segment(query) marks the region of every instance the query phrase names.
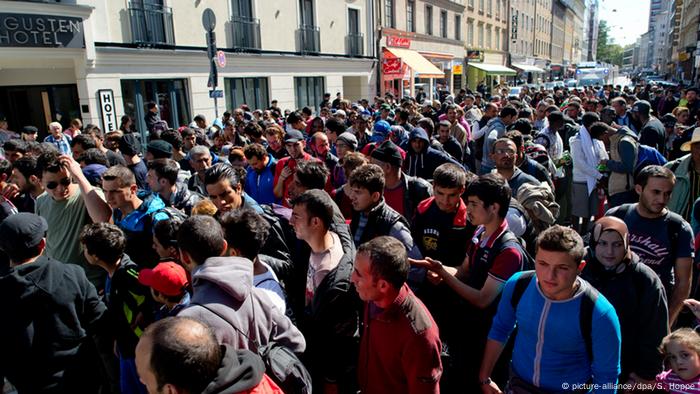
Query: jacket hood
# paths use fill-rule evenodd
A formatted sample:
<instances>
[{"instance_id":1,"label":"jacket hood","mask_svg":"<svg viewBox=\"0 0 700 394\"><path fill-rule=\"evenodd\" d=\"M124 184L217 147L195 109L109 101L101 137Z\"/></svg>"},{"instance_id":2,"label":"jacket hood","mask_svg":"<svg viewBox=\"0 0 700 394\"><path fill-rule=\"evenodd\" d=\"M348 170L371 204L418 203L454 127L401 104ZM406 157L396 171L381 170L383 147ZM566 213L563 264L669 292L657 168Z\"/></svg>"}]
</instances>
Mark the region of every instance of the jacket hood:
<instances>
[{"instance_id":1,"label":"jacket hood","mask_svg":"<svg viewBox=\"0 0 700 394\"><path fill-rule=\"evenodd\" d=\"M263 379L265 368L263 361L259 356L248 350L237 350L229 345L223 345L224 355L220 368L218 369L216 378L208 385L202 393L205 394L229 394L245 392L256 387Z\"/></svg>"},{"instance_id":2,"label":"jacket hood","mask_svg":"<svg viewBox=\"0 0 700 394\"><path fill-rule=\"evenodd\" d=\"M213 257L206 260L204 264L196 268L193 272L192 279L193 287L203 286L207 282L219 288L224 292L239 301L245 300L251 292L253 280L253 264L250 260L240 257Z\"/></svg>"},{"instance_id":3,"label":"jacket hood","mask_svg":"<svg viewBox=\"0 0 700 394\"><path fill-rule=\"evenodd\" d=\"M161 198L157 194L149 192L143 193L138 193L138 197L143 200L142 205L138 209L146 214L150 214L159 210L165 208L165 204Z\"/></svg>"},{"instance_id":4,"label":"jacket hood","mask_svg":"<svg viewBox=\"0 0 700 394\"><path fill-rule=\"evenodd\" d=\"M414 139L417 138L424 140L429 145L430 141L428 137L427 132L423 129L419 127L415 127L410 133L409 141Z\"/></svg>"}]
</instances>

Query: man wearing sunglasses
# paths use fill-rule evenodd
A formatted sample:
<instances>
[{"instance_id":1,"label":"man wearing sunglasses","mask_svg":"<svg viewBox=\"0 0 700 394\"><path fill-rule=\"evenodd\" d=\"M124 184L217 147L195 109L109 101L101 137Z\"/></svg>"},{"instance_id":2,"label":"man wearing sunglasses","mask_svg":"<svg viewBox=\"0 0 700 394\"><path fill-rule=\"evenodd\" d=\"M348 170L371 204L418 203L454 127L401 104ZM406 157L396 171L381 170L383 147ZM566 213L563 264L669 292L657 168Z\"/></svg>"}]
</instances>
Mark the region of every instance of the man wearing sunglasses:
<instances>
[{"instance_id":1,"label":"man wearing sunglasses","mask_svg":"<svg viewBox=\"0 0 700 394\"><path fill-rule=\"evenodd\" d=\"M85 224L100 222L109 222L111 215L111 210L100 190L93 187L83 174L79 164L69 155L62 155L55 151L51 151L42 154L37 160L37 170L41 175L41 183L46 192L37 198L35 206L36 214L43 217L49 225L46 240L46 255L62 262L78 264L84 268L89 279L98 289L104 286L104 271L88 264L81 251L79 239L80 232Z\"/></svg>"}]
</instances>

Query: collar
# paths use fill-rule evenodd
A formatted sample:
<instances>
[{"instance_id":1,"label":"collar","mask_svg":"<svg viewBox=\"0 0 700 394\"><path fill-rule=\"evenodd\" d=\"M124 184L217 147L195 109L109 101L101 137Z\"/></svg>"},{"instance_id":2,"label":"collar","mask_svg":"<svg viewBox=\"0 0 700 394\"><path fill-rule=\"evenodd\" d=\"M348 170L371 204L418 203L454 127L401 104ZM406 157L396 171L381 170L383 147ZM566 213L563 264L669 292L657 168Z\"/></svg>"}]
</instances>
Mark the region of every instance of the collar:
<instances>
[{"instance_id":1,"label":"collar","mask_svg":"<svg viewBox=\"0 0 700 394\"><path fill-rule=\"evenodd\" d=\"M384 322L390 322L396 320L400 316L402 309L401 305L403 304L411 293L410 289L406 283L404 283L400 290L397 296L389 307L385 309L376 316L375 319L376 320Z\"/></svg>"},{"instance_id":2,"label":"collar","mask_svg":"<svg viewBox=\"0 0 700 394\"><path fill-rule=\"evenodd\" d=\"M484 246L484 247L491 248L495 242L508 228L506 219L503 219L497 230L491 235ZM482 225L480 225L475 232L473 239L474 243L478 245L480 242L480 238L481 234L485 231L485 227Z\"/></svg>"}]
</instances>

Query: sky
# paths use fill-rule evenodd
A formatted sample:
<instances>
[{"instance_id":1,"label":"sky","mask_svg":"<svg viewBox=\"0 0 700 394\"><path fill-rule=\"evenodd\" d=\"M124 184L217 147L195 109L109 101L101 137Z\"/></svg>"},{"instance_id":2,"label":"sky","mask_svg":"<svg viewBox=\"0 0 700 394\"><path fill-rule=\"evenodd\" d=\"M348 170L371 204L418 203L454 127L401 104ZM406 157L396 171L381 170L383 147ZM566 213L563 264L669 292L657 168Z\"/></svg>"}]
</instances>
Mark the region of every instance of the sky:
<instances>
[{"instance_id":1,"label":"sky","mask_svg":"<svg viewBox=\"0 0 700 394\"><path fill-rule=\"evenodd\" d=\"M650 0L600 0L600 20L606 20L610 27L611 25L610 34L614 42L623 46L634 43L639 36L647 31L649 14Z\"/></svg>"}]
</instances>

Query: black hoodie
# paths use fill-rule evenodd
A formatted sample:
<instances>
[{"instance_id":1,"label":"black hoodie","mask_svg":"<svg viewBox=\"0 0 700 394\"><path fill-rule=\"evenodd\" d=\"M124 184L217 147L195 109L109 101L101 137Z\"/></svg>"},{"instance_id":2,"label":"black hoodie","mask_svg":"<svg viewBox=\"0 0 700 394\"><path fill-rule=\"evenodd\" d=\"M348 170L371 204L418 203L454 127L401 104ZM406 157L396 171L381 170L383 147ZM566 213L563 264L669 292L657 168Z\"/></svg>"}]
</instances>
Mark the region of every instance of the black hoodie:
<instances>
[{"instance_id":1,"label":"black hoodie","mask_svg":"<svg viewBox=\"0 0 700 394\"><path fill-rule=\"evenodd\" d=\"M229 345L222 345L224 353L220 368L218 369L216 378L212 380L201 394L233 394L243 392L254 388L264 379L265 367L262 359L254 353L248 350L237 350Z\"/></svg>"}]
</instances>

